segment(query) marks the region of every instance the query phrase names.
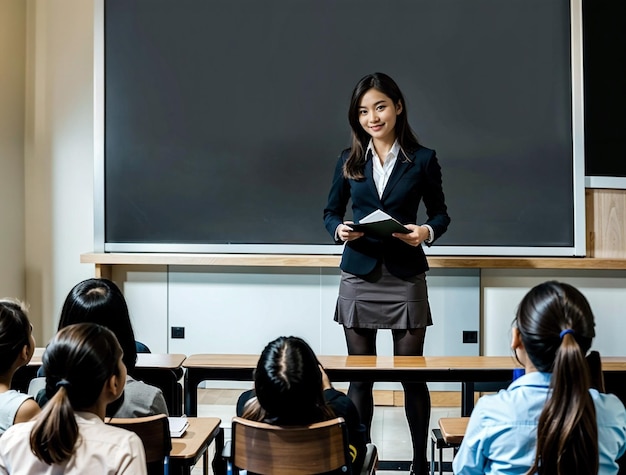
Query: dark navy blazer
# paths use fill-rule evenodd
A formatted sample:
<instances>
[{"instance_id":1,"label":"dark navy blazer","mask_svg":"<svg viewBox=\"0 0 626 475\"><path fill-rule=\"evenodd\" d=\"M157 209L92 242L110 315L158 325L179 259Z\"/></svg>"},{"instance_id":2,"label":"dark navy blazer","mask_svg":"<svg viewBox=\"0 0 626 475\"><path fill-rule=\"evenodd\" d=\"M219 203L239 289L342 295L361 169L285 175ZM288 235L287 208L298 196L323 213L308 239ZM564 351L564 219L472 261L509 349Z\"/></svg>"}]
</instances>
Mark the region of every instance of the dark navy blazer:
<instances>
[{"instance_id":1,"label":"dark navy blazer","mask_svg":"<svg viewBox=\"0 0 626 475\"><path fill-rule=\"evenodd\" d=\"M421 146L417 151L408 154L408 159L401 151L381 198L379 197L373 177L372 159L367 160L364 171L365 178L356 180L343 177L343 167L350 150L343 151L337 163L324 214L325 227L334 239L337 226L343 222L348 202L351 198L354 223L377 209L384 211L403 224L416 224L418 207L422 199L426 208L427 218L426 224L432 227L435 240L445 232L450 222L443 192L441 170L435 151ZM411 246L394 237L381 240L366 236L347 242L344 249L340 266L342 270L355 275L365 275L371 272L382 259L391 274L399 277L408 277L420 274L430 269L421 246Z\"/></svg>"}]
</instances>

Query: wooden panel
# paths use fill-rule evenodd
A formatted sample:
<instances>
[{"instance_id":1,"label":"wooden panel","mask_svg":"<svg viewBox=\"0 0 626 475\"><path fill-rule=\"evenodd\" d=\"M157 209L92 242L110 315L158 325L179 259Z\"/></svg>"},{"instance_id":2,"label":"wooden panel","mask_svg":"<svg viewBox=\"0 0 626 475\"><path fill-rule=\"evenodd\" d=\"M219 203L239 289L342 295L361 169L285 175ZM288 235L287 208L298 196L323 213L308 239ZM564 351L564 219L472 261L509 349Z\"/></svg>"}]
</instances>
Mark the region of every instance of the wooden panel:
<instances>
[{"instance_id":1,"label":"wooden panel","mask_svg":"<svg viewBox=\"0 0 626 475\"><path fill-rule=\"evenodd\" d=\"M461 391L430 391L431 407L461 407ZM374 395L375 401L375 405L391 405L399 407L404 406L404 391L385 391L383 392L393 393L393 404L380 404L376 398L376 394Z\"/></svg>"},{"instance_id":2,"label":"wooden panel","mask_svg":"<svg viewBox=\"0 0 626 475\"><path fill-rule=\"evenodd\" d=\"M587 255L592 258L621 259L626 258L626 190L592 189L586 189Z\"/></svg>"},{"instance_id":3,"label":"wooden panel","mask_svg":"<svg viewBox=\"0 0 626 475\"><path fill-rule=\"evenodd\" d=\"M388 390L374 390L373 393L374 404L377 406L390 406L403 405L401 404L396 404L395 397L398 391Z\"/></svg>"},{"instance_id":4,"label":"wooden panel","mask_svg":"<svg viewBox=\"0 0 626 475\"><path fill-rule=\"evenodd\" d=\"M293 255L225 254L125 253L87 253L80 256L81 263L92 263L100 266L99 272L106 273L106 265L178 265L201 266L235 266L284 267L303 267L338 268L340 256L334 255ZM620 257L608 258L556 257L552 258L532 257L495 257L473 256L428 256L430 268L451 268L552 269L626 269L626 251Z\"/></svg>"}]
</instances>

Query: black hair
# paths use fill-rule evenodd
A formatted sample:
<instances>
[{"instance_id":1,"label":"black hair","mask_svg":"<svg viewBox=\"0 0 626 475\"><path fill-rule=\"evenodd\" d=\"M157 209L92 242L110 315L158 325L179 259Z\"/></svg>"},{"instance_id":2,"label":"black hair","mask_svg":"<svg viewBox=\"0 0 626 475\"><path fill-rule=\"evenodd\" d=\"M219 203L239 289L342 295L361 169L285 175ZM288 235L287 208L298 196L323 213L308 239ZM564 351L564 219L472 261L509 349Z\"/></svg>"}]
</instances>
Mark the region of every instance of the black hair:
<instances>
[{"instance_id":1,"label":"black hair","mask_svg":"<svg viewBox=\"0 0 626 475\"><path fill-rule=\"evenodd\" d=\"M528 473L543 475L568 475L597 473L599 465L598 435L595 408L590 392L591 377L585 356L595 335L594 317L588 302L581 292L569 284L551 281L536 286L528 292L519 305L516 322L524 348L531 362L539 371L552 373L550 384L551 395L546 402L538 422L536 453L534 463Z\"/></svg>"},{"instance_id":2,"label":"black hair","mask_svg":"<svg viewBox=\"0 0 626 475\"><path fill-rule=\"evenodd\" d=\"M6 299L0 301L0 374L6 373L11 367L24 347L30 345L31 325L28 319L27 310L26 306L18 300Z\"/></svg>"},{"instance_id":3,"label":"black hair","mask_svg":"<svg viewBox=\"0 0 626 475\"><path fill-rule=\"evenodd\" d=\"M332 418L334 414L324 401L322 375L317 358L308 344L300 338L291 336L287 337L282 336L269 343L261 354L254 375L255 390L258 403L246 409L243 416L245 418L260 420L282 425L304 425Z\"/></svg>"},{"instance_id":4,"label":"black hair","mask_svg":"<svg viewBox=\"0 0 626 475\"><path fill-rule=\"evenodd\" d=\"M420 146L418 139L408 123L406 102L400 89L394 80L384 73L378 72L367 75L359 80L352 93L348 114L348 119L351 127L352 142L349 156L344 165L343 173L346 178L359 179L364 177L364 169L366 160L365 151L371 136L363 128L359 121L359 111L361 99L366 92L373 88L388 96L395 105L401 104L402 109L397 117L395 127L396 137L406 161L410 158L405 153L417 150Z\"/></svg>"},{"instance_id":5,"label":"black hair","mask_svg":"<svg viewBox=\"0 0 626 475\"><path fill-rule=\"evenodd\" d=\"M59 330L70 324L83 323L94 323L104 326L113 332L124 352L123 360L128 372L132 375L136 366L137 354L134 334L126 301L119 287L113 282L107 279L99 278L92 278L83 281L74 286L66 297L61 313L58 328Z\"/></svg>"}]
</instances>

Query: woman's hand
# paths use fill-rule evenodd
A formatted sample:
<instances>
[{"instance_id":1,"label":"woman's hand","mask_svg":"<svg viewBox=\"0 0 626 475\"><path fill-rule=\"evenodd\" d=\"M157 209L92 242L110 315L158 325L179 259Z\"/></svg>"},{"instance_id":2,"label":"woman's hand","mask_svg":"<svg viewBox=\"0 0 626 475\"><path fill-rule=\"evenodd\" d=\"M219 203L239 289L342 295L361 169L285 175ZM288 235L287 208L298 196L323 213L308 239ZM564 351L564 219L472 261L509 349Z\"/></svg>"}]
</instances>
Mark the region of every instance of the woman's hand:
<instances>
[{"instance_id":1,"label":"woman's hand","mask_svg":"<svg viewBox=\"0 0 626 475\"><path fill-rule=\"evenodd\" d=\"M347 221L337 227L337 235L340 240L345 242L354 240L360 238L365 234L363 232L359 232L351 230L353 229L348 225L355 224L351 221Z\"/></svg>"},{"instance_id":2,"label":"woman's hand","mask_svg":"<svg viewBox=\"0 0 626 475\"><path fill-rule=\"evenodd\" d=\"M424 226L420 226L413 224L408 224L403 225L412 232L407 234L397 233L393 233L392 235L410 245L415 247L419 245L429 237L429 232L428 228Z\"/></svg>"}]
</instances>

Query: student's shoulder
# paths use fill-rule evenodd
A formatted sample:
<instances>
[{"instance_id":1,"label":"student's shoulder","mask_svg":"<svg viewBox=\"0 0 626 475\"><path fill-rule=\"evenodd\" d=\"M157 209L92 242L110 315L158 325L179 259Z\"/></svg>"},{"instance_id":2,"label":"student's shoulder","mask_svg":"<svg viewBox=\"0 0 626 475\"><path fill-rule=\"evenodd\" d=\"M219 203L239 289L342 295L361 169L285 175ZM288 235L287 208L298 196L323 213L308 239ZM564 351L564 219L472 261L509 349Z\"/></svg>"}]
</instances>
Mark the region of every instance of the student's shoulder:
<instances>
[{"instance_id":1,"label":"student's shoulder","mask_svg":"<svg viewBox=\"0 0 626 475\"><path fill-rule=\"evenodd\" d=\"M88 444L95 444L94 447L104 447L111 454L119 454L139 452L143 447L143 443L136 432L104 423L91 426L81 426L80 430L82 439Z\"/></svg>"},{"instance_id":2,"label":"student's shoulder","mask_svg":"<svg viewBox=\"0 0 626 475\"><path fill-rule=\"evenodd\" d=\"M596 409L596 416L599 422L604 420L620 424L626 424L626 409L623 403L616 395L607 393L601 393L594 389L589 390Z\"/></svg>"},{"instance_id":3,"label":"student's shoulder","mask_svg":"<svg viewBox=\"0 0 626 475\"><path fill-rule=\"evenodd\" d=\"M19 403L23 401L32 397L32 396L18 391L13 389L11 389L0 393L0 406L4 406L8 404L12 404Z\"/></svg>"},{"instance_id":4,"label":"student's shoulder","mask_svg":"<svg viewBox=\"0 0 626 475\"><path fill-rule=\"evenodd\" d=\"M31 420L32 421L14 424L9 427L2 433L0 433L2 444L0 444L0 451L5 453L13 447L21 444L30 439L30 434L34 425L35 421Z\"/></svg>"},{"instance_id":5,"label":"student's shoulder","mask_svg":"<svg viewBox=\"0 0 626 475\"><path fill-rule=\"evenodd\" d=\"M351 403L352 401L348 398L346 394L332 387L324 390L324 398L327 403L339 401L346 403Z\"/></svg>"},{"instance_id":6,"label":"student's shoulder","mask_svg":"<svg viewBox=\"0 0 626 475\"><path fill-rule=\"evenodd\" d=\"M483 396L478 400L472 413L472 418L479 418L487 421L498 422L502 420L514 417L519 407L519 403L513 392L506 390L502 390L497 393Z\"/></svg>"},{"instance_id":7,"label":"student's shoulder","mask_svg":"<svg viewBox=\"0 0 626 475\"><path fill-rule=\"evenodd\" d=\"M39 405L32 396L28 395L28 397L24 399L17 412L15 419L15 423L30 421L30 420L41 412Z\"/></svg>"},{"instance_id":8,"label":"student's shoulder","mask_svg":"<svg viewBox=\"0 0 626 475\"><path fill-rule=\"evenodd\" d=\"M137 380L129 376L127 378L125 389L126 395L130 395L140 397L147 395L153 395L162 393L162 391L159 387L151 385L140 380Z\"/></svg>"},{"instance_id":9,"label":"student's shoulder","mask_svg":"<svg viewBox=\"0 0 626 475\"><path fill-rule=\"evenodd\" d=\"M333 410L337 416L344 417L349 415L352 411L356 411L356 407L350 398L344 393L333 388L329 388L324 391L324 398L326 402Z\"/></svg>"}]
</instances>

